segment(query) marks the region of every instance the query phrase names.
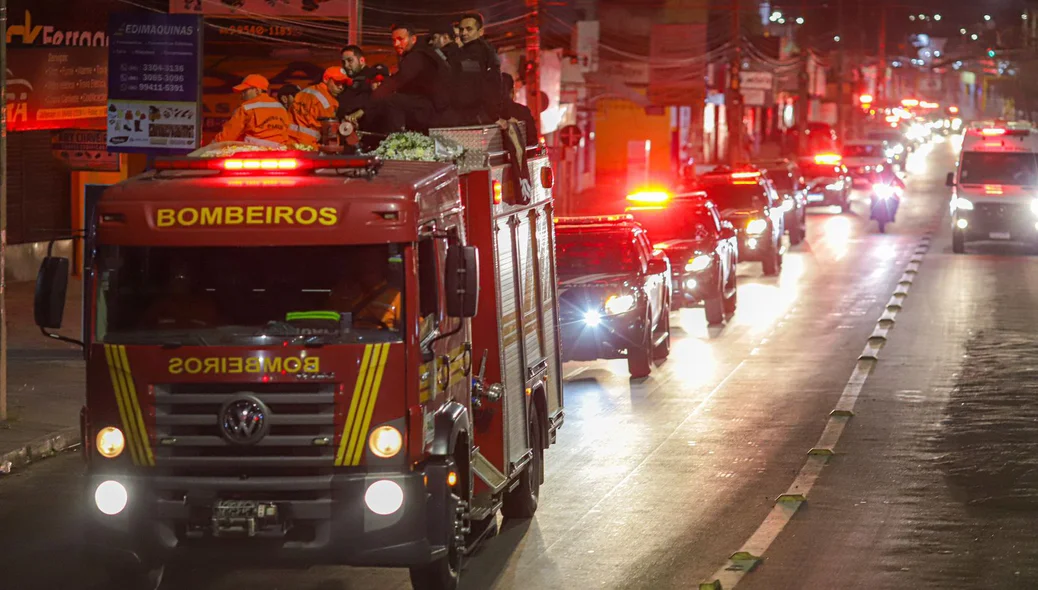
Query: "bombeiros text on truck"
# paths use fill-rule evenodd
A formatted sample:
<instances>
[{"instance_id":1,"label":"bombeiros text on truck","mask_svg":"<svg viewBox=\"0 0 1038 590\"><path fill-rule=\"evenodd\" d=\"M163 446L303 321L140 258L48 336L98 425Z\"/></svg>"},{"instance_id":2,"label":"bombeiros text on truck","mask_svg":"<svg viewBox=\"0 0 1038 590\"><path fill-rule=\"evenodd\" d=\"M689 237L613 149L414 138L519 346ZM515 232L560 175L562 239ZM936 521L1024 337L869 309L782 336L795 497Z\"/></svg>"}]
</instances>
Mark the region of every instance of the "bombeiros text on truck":
<instances>
[{"instance_id":1,"label":"bombeiros text on truck","mask_svg":"<svg viewBox=\"0 0 1038 590\"><path fill-rule=\"evenodd\" d=\"M248 152L228 156L159 158L152 170L106 190L86 234L83 293L87 391L81 421L90 508L87 543L120 588L155 587L165 567L184 560L265 566L329 564L408 568L417 588L456 588L463 557L496 529L496 513L515 519L533 516L544 475L544 454L563 422L551 169L540 147L508 159L497 127L432 130L470 148L458 164L299 152ZM41 267L36 294L36 320L46 334L61 327L70 261L48 256Z\"/></svg>"}]
</instances>

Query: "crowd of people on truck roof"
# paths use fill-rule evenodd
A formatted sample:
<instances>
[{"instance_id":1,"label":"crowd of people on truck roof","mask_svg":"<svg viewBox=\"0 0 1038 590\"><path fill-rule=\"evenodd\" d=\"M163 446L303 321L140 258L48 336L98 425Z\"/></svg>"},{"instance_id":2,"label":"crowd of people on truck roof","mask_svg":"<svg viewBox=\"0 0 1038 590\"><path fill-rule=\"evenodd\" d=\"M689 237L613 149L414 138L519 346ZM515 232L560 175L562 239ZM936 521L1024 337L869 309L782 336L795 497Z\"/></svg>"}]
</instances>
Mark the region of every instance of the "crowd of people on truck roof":
<instances>
[{"instance_id":1,"label":"crowd of people on truck roof","mask_svg":"<svg viewBox=\"0 0 1038 590\"><path fill-rule=\"evenodd\" d=\"M368 66L363 49L356 45L347 45L340 51L341 65L326 68L320 82L303 89L287 83L273 97L269 95L269 81L253 73L234 89L242 94L242 104L213 141L245 141L262 145L297 143L313 146L320 142L325 120L354 120L364 131L383 136L400 131L428 132L429 128L496 124L505 130L509 121L524 122L527 145L538 144L537 120L527 107L515 101L515 79L502 73L497 52L484 37L484 19L479 13L467 13L455 24L435 26L423 37L411 23L394 24L391 28L392 44L398 58L397 69L392 75L384 65Z\"/></svg>"}]
</instances>

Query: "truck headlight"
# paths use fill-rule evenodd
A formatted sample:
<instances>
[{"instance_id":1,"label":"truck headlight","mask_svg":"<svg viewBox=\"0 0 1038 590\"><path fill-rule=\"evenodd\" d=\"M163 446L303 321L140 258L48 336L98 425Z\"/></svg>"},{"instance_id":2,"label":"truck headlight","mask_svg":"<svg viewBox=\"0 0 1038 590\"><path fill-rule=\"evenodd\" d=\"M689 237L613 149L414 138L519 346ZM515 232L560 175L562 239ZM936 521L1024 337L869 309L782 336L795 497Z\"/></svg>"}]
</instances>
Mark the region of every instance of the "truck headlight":
<instances>
[{"instance_id":1,"label":"truck headlight","mask_svg":"<svg viewBox=\"0 0 1038 590\"><path fill-rule=\"evenodd\" d=\"M968 211L974 209L973 203L965 198L958 197L953 200L953 209L964 210ZM1032 212L1035 206L1032 202Z\"/></svg>"},{"instance_id":2,"label":"truck headlight","mask_svg":"<svg viewBox=\"0 0 1038 590\"><path fill-rule=\"evenodd\" d=\"M400 431L391 426L381 426L374 429L369 438L369 447L372 453L381 458L390 458L394 456L401 450L403 441Z\"/></svg>"},{"instance_id":3,"label":"truck headlight","mask_svg":"<svg viewBox=\"0 0 1038 590\"><path fill-rule=\"evenodd\" d=\"M696 256L690 260L685 266L685 272L697 272L705 269L712 263L712 256L704 254Z\"/></svg>"},{"instance_id":4,"label":"truck headlight","mask_svg":"<svg viewBox=\"0 0 1038 590\"><path fill-rule=\"evenodd\" d=\"M634 308L635 303L635 299L633 295L613 295L606 299L604 307L606 312L612 315L624 313Z\"/></svg>"},{"instance_id":5,"label":"truck headlight","mask_svg":"<svg viewBox=\"0 0 1038 590\"><path fill-rule=\"evenodd\" d=\"M1038 199L1032 201L1030 207L1032 212L1036 215L1038 215Z\"/></svg>"},{"instance_id":6,"label":"truck headlight","mask_svg":"<svg viewBox=\"0 0 1038 590\"><path fill-rule=\"evenodd\" d=\"M122 453L125 447L125 437L121 430L115 427L110 426L101 429L98 433L95 440L97 452L105 458L116 458Z\"/></svg>"},{"instance_id":7,"label":"truck headlight","mask_svg":"<svg viewBox=\"0 0 1038 590\"><path fill-rule=\"evenodd\" d=\"M767 228L767 221L763 219L753 219L748 222L746 230L748 234L752 234L757 235L764 233Z\"/></svg>"},{"instance_id":8,"label":"truck headlight","mask_svg":"<svg viewBox=\"0 0 1038 590\"><path fill-rule=\"evenodd\" d=\"M404 498L402 488L396 482L389 480L380 480L371 484L368 488L364 496L366 507L376 514L384 516L392 514L399 510L403 503Z\"/></svg>"},{"instance_id":9,"label":"truck headlight","mask_svg":"<svg viewBox=\"0 0 1038 590\"><path fill-rule=\"evenodd\" d=\"M118 514L124 510L128 501L128 494L126 488L119 482L112 480L108 480L103 482L96 488L94 496L96 506L103 513L110 516Z\"/></svg>"}]
</instances>

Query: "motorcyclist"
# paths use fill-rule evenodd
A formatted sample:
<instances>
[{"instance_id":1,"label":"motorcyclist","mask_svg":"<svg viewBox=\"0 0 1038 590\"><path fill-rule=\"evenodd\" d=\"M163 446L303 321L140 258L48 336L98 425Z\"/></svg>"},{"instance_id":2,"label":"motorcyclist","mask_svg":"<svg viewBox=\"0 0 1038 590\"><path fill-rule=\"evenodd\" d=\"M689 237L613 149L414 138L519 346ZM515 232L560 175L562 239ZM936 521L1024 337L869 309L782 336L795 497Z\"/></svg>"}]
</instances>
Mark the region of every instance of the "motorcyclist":
<instances>
[{"instance_id":1,"label":"motorcyclist","mask_svg":"<svg viewBox=\"0 0 1038 590\"><path fill-rule=\"evenodd\" d=\"M871 175L872 189L870 197L872 219L879 219L878 214L882 214L877 208L885 205L887 214L881 225L881 231L884 224L894 222L906 186L904 182L892 166L883 166Z\"/></svg>"}]
</instances>

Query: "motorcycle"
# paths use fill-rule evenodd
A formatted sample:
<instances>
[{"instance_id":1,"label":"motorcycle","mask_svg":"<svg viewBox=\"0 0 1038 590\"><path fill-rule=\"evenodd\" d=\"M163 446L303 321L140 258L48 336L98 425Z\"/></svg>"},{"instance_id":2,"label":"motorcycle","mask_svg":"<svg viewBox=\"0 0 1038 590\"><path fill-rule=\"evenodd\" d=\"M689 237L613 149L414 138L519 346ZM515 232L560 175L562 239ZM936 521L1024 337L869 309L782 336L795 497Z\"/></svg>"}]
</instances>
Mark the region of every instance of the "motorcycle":
<instances>
[{"instance_id":1,"label":"motorcycle","mask_svg":"<svg viewBox=\"0 0 1038 590\"><path fill-rule=\"evenodd\" d=\"M879 233L885 233L886 225L894 222L903 192L900 186L883 183L874 183L872 187L870 198L871 206L870 220L876 220L878 224Z\"/></svg>"}]
</instances>

